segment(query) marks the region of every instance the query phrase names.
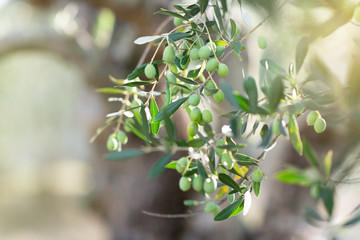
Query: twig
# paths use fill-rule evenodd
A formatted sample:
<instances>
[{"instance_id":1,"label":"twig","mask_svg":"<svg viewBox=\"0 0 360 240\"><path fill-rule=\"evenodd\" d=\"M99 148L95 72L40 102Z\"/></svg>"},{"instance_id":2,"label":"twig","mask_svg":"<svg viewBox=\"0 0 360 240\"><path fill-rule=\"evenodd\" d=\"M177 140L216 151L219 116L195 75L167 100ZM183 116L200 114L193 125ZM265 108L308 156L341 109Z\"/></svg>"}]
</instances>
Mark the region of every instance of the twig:
<instances>
[{"instance_id":1,"label":"twig","mask_svg":"<svg viewBox=\"0 0 360 240\"><path fill-rule=\"evenodd\" d=\"M241 39L240 41L242 42L243 41L247 38L248 38L250 34L251 34L264 24L271 16L271 14L268 15L268 16L263 19L260 23L253 28L242 38ZM290 1L288 0L286 1L279 6L276 10L277 11L278 11Z\"/></svg>"},{"instance_id":2,"label":"twig","mask_svg":"<svg viewBox=\"0 0 360 240\"><path fill-rule=\"evenodd\" d=\"M201 212L192 212L181 214L163 214L150 212L143 210L142 212L143 214L155 217L162 218L176 219L177 218L186 218L194 216L199 214Z\"/></svg>"},{"instance_id":3,"label":"twig","mask_svg":"<svg viewBox=\"0 0 360 240\"><path fill-rule=\"evenodd\" d=\"M149 43L148 43L138 63L136 67L137 68L143 64L145 60L145 59L149 52L152 46L152 42L151 42ZM154 33L154 35L156 35L160 33L167 24L171 21L173 17L169 16L166 20L161 23Z\"/></svg>"}]
</instances>

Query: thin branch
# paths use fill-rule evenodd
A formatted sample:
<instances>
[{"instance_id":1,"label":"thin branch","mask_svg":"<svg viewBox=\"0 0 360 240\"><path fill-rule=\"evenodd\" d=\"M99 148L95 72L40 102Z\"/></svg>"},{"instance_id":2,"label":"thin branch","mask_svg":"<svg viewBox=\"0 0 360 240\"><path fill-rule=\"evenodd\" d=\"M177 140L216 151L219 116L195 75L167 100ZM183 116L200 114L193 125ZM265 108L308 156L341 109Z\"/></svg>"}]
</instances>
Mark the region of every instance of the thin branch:
<instances>
[{"instance_id":1,"label":"thin branch","mask_svg":"<svg viewBox=\"0 0 360 240\"><path fill-rule=\"evenodd\" d=\"M138 63L136 67L137 68L143 64L151 48L153 43L151 42L149 43L148 43ZM154 34L155 35L159 34L163 29L163 28L174 18L170 16L160 24L158 28L156 30Z\"/></svg>"},{"instance_id":2,"label":"thin branch","mask_svg":"<svg viewBox=\"0 0 360 240\"><path fill-rule=\"evenodd\" d=\"M163 214L150 212L143 210L142 212L143 214L155 217L162 218L176 219L177 218L186 218L194 216L199 214L201 212L191 212L183 214Z\"/></svg>"},{"instance_id":3,"label":"thin branch","mask_svg":"<svg viewBox=\"0 0 360 240\"><path fill-rule=\"evenodd\" d=\"M241 42L248 38L250 34L251 34L264 24L271 16L271 14L268 15L268 16L263 19L260 23L253 28L240 40ZM286 1L279 6L276 10L277 11L278 11L283 7L290 1L288 0Z\"/></svg>"}]
</instances>

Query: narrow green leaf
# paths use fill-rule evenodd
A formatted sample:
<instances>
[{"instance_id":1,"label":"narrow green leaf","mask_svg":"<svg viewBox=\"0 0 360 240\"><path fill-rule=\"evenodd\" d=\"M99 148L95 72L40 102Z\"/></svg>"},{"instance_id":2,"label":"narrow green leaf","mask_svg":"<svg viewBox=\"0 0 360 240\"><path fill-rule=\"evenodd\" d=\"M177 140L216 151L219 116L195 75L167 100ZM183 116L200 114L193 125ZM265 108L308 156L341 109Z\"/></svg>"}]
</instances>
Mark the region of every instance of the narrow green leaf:
<instances>
[{"instance_id":1,"label":"narrow green leaf","mask_svg":"<svg viewBox=\"0 0 360 240\"><path fill-rule=\"evenodd\" d=\"M275 77L270 84L270 88L268 93L269 105L271 111L275 111L284 95L284 86L281 78L279 77Z\"/></svg>"},{"instance_id":2,"label":"narrow green leaf","mask_svg":"<svg viewBox=\"0 0 360 240\"><path fill-rule=\"evenodd\" d=\"M234 157L240 165L258 165L258 160L249 156L248 156L244 154L238 153L234 155Z\"/></svg>"},{"instance_id":3,"label":"narrow green leaf","mask_svg":"<svg viewBox=\"0 0 360 240\"><path fill-rule=\"evenodd\" d=\"M164 118L163 118L165 126L166 131L168 136L171 141L174 141L175 139L176 133L176 129L174 124L170 118L170 117L167 111L165 109L163 116L164 114ZM167 107L163 108L164 109Z\"/></svg>"},{"instance_id":4,"label":"narrow green leaf","mask_svg":"<svg viewBox=\"0 0 360 240\"><path fill-rule=\"evenodd\" d=\"M220 181L226 185L230 187L239 192L241 191L240 187L239 186L231 177L226 174L222 173L221 172L218 176Z\"/></svg>"},{"instance_id":5,"label":"narrow green leaf","mask_svg":"<svg viewBox=\"0 0 360 240\"><path fill-rule=\"evenodd\" d=\"M124 94L127 92L121 89L113 88L99 88L95 90L98 92L108 94Z\"/></svg>"},{"instance_id":6,"label":"narrow green leaf","mask_svg":"<svg viewBox=\"0 0 360 240\"><path fill-rule=\"evenodd\" d=\"M120 85L123 87L135 87L147 85L153 84L155 82L149 81L132 81L134 82L130 82Z\"/></svg>"},{"instance_id":7,"label":"narrow green leaf","mask_svg":"<svg viewBox=\"0 0 360 240\"><path fill-rule=\"evenodd\" d=\"M205 11L208 5L209 0L199 0L198 3L200 7L200 11L202 15Z\"/></svg>"},{"instance_id":8,"label":"narrow green leaf","mask_svg":"<svg viewBox=\"0 0 360 240\"><path fill-rule=\"evenodd\" d=\"M238 41L231 41L230 44L233 49L236 53L240 54L240 53L242 50L242 44L240 40L236 40Z\"/></svg>"},{"instance_id":9,"label":"narrow green leaf","mask_svg":"<svg viewBox=\"0 0 360 240\"><path fill-rule=\"evenodd\" d=\"M159 111L157 104L154 98L152 96L150 104L151 124L151 129L153 134L156 135L157 135L159 131L160 124L159 120L158 122L154 122L154 119L156 115Z\"/></svg>"},{"instance_id":10,"label":"narrow green leaf","mask_svg":"<svg viewBox=\"0 0 360 240\"><path fill-rule=\"evenodd\" d=\"M233 213L237 211L239 207L240 207L243 200L243 198L240 198L225 208L213 218L215 219L213 220L217 221L221 221L226 219L230 217Z\"/></svg>"},{"instance_id":11,"label":"narrow green leaf","mask_svg":"<svg viewBox=\"0 0 360 240\"><path fill-rule=\"evenodd\" d=\"M332 186L328 186L326 187L321 187L320 190L320 196L323 201L324 204L327 211L330 217L332 214L334 203L334 187Z\"/></svg>"},{"instance_id":12,"label":"narrow green leaf","mask_svg":"<svg viewBox=\"0 0 360 240\"><path fill-rule=\"evenodd\" d=\"M225 29L220 8L217 1L215 1L216 5L212 6L214 7L215 19L216 22L220 31L225 32Z\"/></svg>"},{"instance_id":13,"label":"narrow green leaf","mask_svg":"<svg viewBox=\"0 0 360 240\"><path fill-rule=\"evenodd\" d=\"M135 157L145 154L145 151L144 151L140 149L125 149L119 152L116 151L106 154L105 158L109 160L116 161L124 160Z\"/></svg>"},{"instance_id":14,"label":"narrow green leaf","mask_svg":"<svg viewBox=\"0 0 360 240\"><path fill-rule=\"evenodd\" d=\"M221 89L222 89L227 100L230 104L231 105L237 110L241 109L240 108L239 104L237 100L233 94L232 92L232 88L223 80L220 81Z\"/></svg>"},{"instance_id":15,"label":"narrow green leaf","mask_svg":"<svg viewBox=\"0 0 360 240\"><path fill-rule=\"evenodd\" d=\"M215 152L214 148L211 148L208 156L209 158L209 166L212 173L216 173L216 169L215 156Z\"/></svg>"},{"instance_id":16,"label":"narrow green leaf","mask_svg":"<svg viewBox=\"0 0 360 240\"><path fill-rule=\"evenodd\" d=\"M188 20L189 19L185 17L176 12L164 9L161 9L161 10L154 13L155 14L159 14L168 15L180 18L184 20Z\"/></svg>"},{"instance_id":17,"label":"narrow green leaf","mask_svg":"<svg viewBox=\"0 0 360 240\"><path fill-rule=\"evenodd\" d=\"M178 10L184 13L184 17L188 19L192 18L193 16L190 12L180 5L178 4L174 4L173 6Z\"/></svg>"},{"instance_id":18,"label":"narrow green leaf","mask_svg":"<svg viewBox=\"0 0 360 240\"><path fill-rule=\"evenodd\" d=\"M360 214L358 214L351 218L342 225L345 227L350 227L356 224L360 221Z\"/></svg>"},{"instance_id":19,"label":"narrow green leaf","mask_svg":"<svg viewBox=\"0 0 360 240\"><path fill-rule=\"evenodd\" d=\"M249 97L249 106L252 113L258 113L257 102L258 104L258 97L257 86L255 81L252 77L248 77L244 82L244 88L246 92Z\"/></svg>"},{"instance_id":20,"label":"narrow green leaf","mask_svg":"<svg viewBox=\"0 0 360 240\"><path fill-rule=\"evenodd\" d=\"M235 95L237 102L238 100L238 104L243 111L247 113L250 113L251 112L249 104L249 100L245 97L241 95L238 93L234 93L234 97Z\"/></svg>"},{"instance_id":21,"label":"narrow green leaf","mask_svg":"<svg viewBox=\"0 0 360 240\"><path fill-rule=\"evenodd\" d=\"M208 175L202 163L198 160L197 161L198 172L205 180L208 176Z\"/></svg>"},{"instance_id":22,"label":"narrow green leaf","mask_svg":"<svg viewBox=\"0 0 360 240\"><path fill-rule=\"evenodd\" d=\"M180 99L179 99L166 106L159 111L155 117L153 121L155 122L163 120L165 116L165 112L170 117L187 99L187 97L185 97Z\"/></svg>"},{"instance_id":23,"label":"narrow green leaf","mask_svg":"<svg viewBox=\"0 0 360 240\"><path fill-rule=\"evenodd\" d=\"M205 140L200 138L195 138L197 139L192 139L186 142L187 146L195 148L199 148L206 144L208 142L206 141ZM210 136L209 138L206 139L209 140L210 140Z\"/></svg>"},{"instance_id":24,"label":"narrow green leaf","mask_svg":"<svg viewBox=\"0 0 360 240\"><path fill-rule=\"evenodd\" d=\"M189 14L193 16L197 15L200 11L200 7L196 4L193 4L189 6L186 8L188 10Z\"/></svg>"},{"instance_id":25,"label":"narrow green leaf","mask_svg":"<svg viewBox=\"0 0 360 240\"><path fill-rule=\"evenodd\" d=\"M287 76L288 74L285 70L272 60L270 59L262 59L260 62L261 64L266 70L271 72L276 75L283 75Z\"/></svg>"},{"instance_id":26,"label":"narrow green leaf","mask_svg":"<svg viewBox=\"0 0 360 240\"><path fill-rule=\"evenodd\" d=\"M305 173L305 172L302 171L297 169L288 169L281 171L276 174L276 178L282 182L288 184L296 184L302 186L309 186L312 184L312 180L307 177Z\"/></svg>"},{"instance_id":27,"label":"narrow green leaf","mask_svg":"<svg viewBox=\"0 0 360 240\"><path fill-rule=\"evenodd\" d=\"M332 166L332 162L333 152L331 149L325 156L323 160L324 173L327 179L330 177L331 170Z\"/></svg>"},{"instance_id":28,"label":"narrow green leaf","mask_svg":"<svg viewBox=\"0 0 360 240\"><path fill-rule=\"evenodd\" d=\"M298 73L300 70L303 64L305 58L307 54L310 42L308 37L304 37L300 39L296 47L296 55L295 59L296 67L296 72Z\"/></svg>"},{"instance_id":29,"label":"narrow green leaf","mask_svg":"<svg viewBox=\"0 0 360 240\"><path fill-rule=\"evenodd\" d=\"M138 123L140 122L135 122L135 123L130 125L131 131L137 136L146 142L149 142L149 139L142 133L142 129L141 124Z\"/></svg>"},{"instance_id":30,"label":"narrow green leaf","mask_svg":"<svg viewBox=\"0 0 360 240\"><path fill-rule=\"evenodd\" d=\"M193 35L189 33L177 32L172 32L174 33L170 33L168 36L169 39L173 41L177 41L180 40L184 38L188 38L192 36Z\"/></svg>"},{"instance_id":31,"label":"narrow green leaf","mask_svg":"<svg viewBox=\"0 0 360 240\"><path fill-rule=\"evenodd\" d=\"M232 118L229 120L230 126L230 127L234 136L235 140L238 136L238 119L236 118Z\"/></svg>"},{"instance_id":32,"label":"narrow green leaf","mask_svg":"<svg viewBox=\"0 0 360 240\"><path fill-rule=\"evenodd\" d=\"M134 42L135 44L140 45L148 43L156 40L162 38L162 36L145 36L137 38Z\"/></svg>"},{"instance_id":33,"label":"narrow green leaf","mask_svg":"<svg viewBox=\"0 0 360 240\"><path fill-rule=\"evenodd\" d=\"M170 169L176 169L177 161L172 161L166 165L165 168Z\"/></svg>"},{"instance_id":34,"label":"narrow green leaf","mask_svg":"<svg viewBox=\"0 0 360 240\"><path fill-rule=\"evenodd\" d=\"M150 131L149 122L148 122L144 106L141 106L140 110L141 120L141 127L142 133L146 138L150 140Z\"/></svg>"},{"instance_id":35,"label":"narrow green leaf","mask_svg":"<svg viewBox=\"0 0 360 240\"><path fill-rule=\"evenodd\" d=\"M199 85L198 83L190 79L183 77L178 74L175 74L174 72L174 74L179 80L192 85Z\"/></svg>"},{"instance_id":36,"label":"narrow green leaf","mask_svg":"<svg viewBox=\"0 0 360 240\"><path fill-rule=\"evenodd\" d=\"M288 128L291 142L295 150L301 155L303 154L303 146L300 135L299 130L298 124L294 115L290 115L289 118Z\"/></svg>"},{"instance_id":37,"label":"narrow green leaf","mask_svg":"<svg viewBox=\"0 0 360 240\"><path fill-rule=\"evenodd\" d=\"M311 165L312 165L316 168L319 169L319 166L317 157L314 151L309 142L305 139L303 139L304 155Z\"/></svg>"},{"instance_id":38,"label":"narrow green leaf","mask_svg":"<svg viewBox=\"0 0 360 240\"><path fill-rule=\"evenodd\" d=\"M244 148L245 147L247 146L243 144L227 144L229 145L224 145L216 146L216 148L223 149L225 149L229 151L233 151Z\"/></svg>"},{"instance_id":39,"label":"narrow green leaf","mask_svg":"<svg viewBox=\"0 0 360 240\"><path fill-rule=\"evenodd\" d=\"M172 155L173 154L168 154L164 156L156 162L154 164L150 170L148 174L148 178L152 178L157 176L164 171L165 166L170 162Z\"/></svg>"},{"instance_id":40,"label":"narrow green leaf","mask_svg":"<svg viewBox=\"0 0 360 240\"><path fill-rule=\"evenodd\" d=\"M222 10L223 8L223 14L226 15L224 14L228 11L227 0L221 0Z\"/></svg>"},{"instance_id":41,"label":"narrow green leaf","mask_svg":"<svg viewBox=\"0 0 360 240\"><path fill-rule=\"evenodd\" d=\"M230 19L231 30L230 37L232 39L235 37L237 29L237 25L235 21L232 19Z\"/></svg>"},{"instance_id":42,"label":"narrow green leaf","mask_svg":"<svg viewBox=\"0 0 360 240\"><path fill-rule=\"evenodd\" d=\"M253 189L256 196L257 197L258 197L260 193L260 189L261 183L259 182L253 182Z\"/></svg>"},{"instance_id":43,"label":"narrow green leaf","mask_svg":"<svg viewBox=\"0 0 360 240\"><path fill-rule=\"evenodd\" d=\"M181 70L185 70L181 67L181 61L176 55L174 62L177 67Z\"/></svg>"}]
</instances>

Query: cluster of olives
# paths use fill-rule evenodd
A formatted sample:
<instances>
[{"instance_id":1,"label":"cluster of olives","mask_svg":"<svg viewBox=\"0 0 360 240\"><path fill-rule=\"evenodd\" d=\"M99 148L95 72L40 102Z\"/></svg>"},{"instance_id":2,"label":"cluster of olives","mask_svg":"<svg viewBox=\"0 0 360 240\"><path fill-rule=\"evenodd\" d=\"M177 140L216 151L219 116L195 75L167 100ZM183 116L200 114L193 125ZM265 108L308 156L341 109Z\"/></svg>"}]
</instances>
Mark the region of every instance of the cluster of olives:
<instances>
[{"instance_id":1,"label":"cluster of olives","mask_svg":"<svg viewBox=\"0 0 360 240\"><path fill-rule=\"evenodd\" d=\"M218 45L214 42L210 40L208 43L204 44L203 40L199 36L194 38L191 44L185 40L182 48L180 47L177 55L173 46L169 45L165 47L163 54L163 58L164 63L168 64L170 71L175 73L179 73L178 67L174 64L175 58L179 59L181 63L181 67L186 70L191 60L202 60L206 61L205 69L209 72L217 71L220 77L226 77L229 72L227 65L219 62L218 58L223 54L225 50L225 46L220 44ZM147 78L151 79L156 76L156 70L155 66L150 62L145 68L144 72ZM175 25L182 24L182 19L174 21ZM181 60L186 57L187 59L185 62Z\"/></svg>"},{"instance_id":2,"label":"cluster of olives","mask_svg":"<svg viewBox=\"0 0 360 240\"><path fill-rule=\"evenodd\" d=\"M122 144L126 144L128 142L128 138L125 132L120 130L117 131L113 133L114 134L109 135L107 142L107 149L110 151L114 151L118 150L121 146Z\"/></svg>"},{"instance_id":3,"label":"cluster of olives","mask_svg":"<svg viewBox=\"0 0 360 240\"><path fill-rule=\"evenodd\" d=\"M307 115L307 119L306 119L308 127L309 126L313 126L316 133L321 133L325 131L326 127L326 121L322 118L320 113L317 111L312 111Z\"/></svg>"},{"instance_id":4,"label":"cluster of olives","mask_svg":"<svg viewBox=\"0 0 360 240\"><path fill-rule=\"evenodd\" d=\"M190 167L191 161L187 159L189 158L183 157L177 161L176 165L176 169L179 173L183 174L179 181L179 186L182 191L188 191L192 186L194 190L199 192L203 191L206 193L212 193L216 190L217 186L217 181L215 176L211 176L205 179L199 174L196 173L191 176L187 176L186 174Z\"/></svg>"}]
</instances>

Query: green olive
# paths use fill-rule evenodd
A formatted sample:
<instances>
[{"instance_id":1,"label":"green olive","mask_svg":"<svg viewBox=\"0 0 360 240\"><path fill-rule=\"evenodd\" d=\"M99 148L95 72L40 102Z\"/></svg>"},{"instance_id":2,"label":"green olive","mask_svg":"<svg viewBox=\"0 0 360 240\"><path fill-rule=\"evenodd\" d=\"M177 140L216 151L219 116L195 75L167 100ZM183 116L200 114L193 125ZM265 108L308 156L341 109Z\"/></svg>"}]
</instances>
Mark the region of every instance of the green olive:
<instances>
[{"instance_id":1,"label":"green olive","mask_svg":"<svg viewBox=\"0 0 360 240\"><path fill-rule=\"evenodd\" d=\"M186 169L188 165L188 159L184 157L183 157L179 159L176 164L176 169L179 173L183 174Z\"/></svg>"},{"instance_id":2,"label":"green olive","mask_svg":"<svg viewBox=\"0 0 360 240\"><path fill-rule=\"evenodd\" d=\"M217 211L219 207L216 203L212 202L207 202L209 203L206 203L204 207L204 211L207 213L213 213Z\"/></svg>"},{"instance_id":3,"label":"green olive","mask_svg":"<svg viewBox=\"0 0 360 240\"><path fill-rule=\"evenodd\" d=\"M163 54L163 58L164 62L170 64L174 62L175 58L175 52L172 46L167 46L164 50Z\"/></svg>"},{"instance_id":4,"label":"green olive","mask_svg":"<svg viewBox=\"0 0 360 240\"><path fill-rule=\"evenodd\" d=\"M234 161L233 160L230 152L226 152L221 155L221 162L224 167L229 170L233 168L234 164Z\"/></svg>"},{"instance_id":5,"label":"green olive","mask_svg":"<svg viewBox=\"0 0 360 240\"><path fill-rule=\"evenodd\" d=\"M194 137L197 133L196 134L195 127L197 130L197 125L194 125L196 124L191 122L188 126L187 128L187 132L190 137Z\"/></svg>"},{"instance_id":6,"label":"green olive","mask_svg":"<svg viewBox=\"0 0 360 240\"><path fill-rule=\"evenodd\" d=\"M195 176L193 178L192 182L192 186L195 191L200 192L203 188L203 184L204 180L202 176L197 174L195 174Z\"/></svg>"},{"instance_id":7,"label":"green olive","mask_svg":"<svg viewBox=\"0 0 360 240\"><path fill-rule=\"evenodd\" d=\"M116 140L122 144L126 144L128 142L128 138L125 132L120 130L116 132Z\"/></svg>"},{"instance_id":8,"label":"green olive","mask_svg":"<svg viewBox=\"0 0 360 240\"><path fill-rule=\"evenodd\" d=\"M203 59L208 59L210 57L211 53L211 49L207 46L204 46L200 48L198 52L200 58Z\"/></svg>"},{"instance_id":9,"label":"green olive","mask_svg":"<svg viewBox=\"0 0 360 240\"><path fill-rule=\"evenodd\" d=\"M211 193L215 191L217 187L217 181L213 178L215 177L208 177L210 178L206 178L203 185L204 191L207 193Z\"/></svg>"},{"instance_id":10,"label":"green olive","mask_svg":"<svg viewBox=\"0 0 360 240\"><path fill-rule=\"evenodd\" d=\"M188 191L191 187L191 178L188 177L184 177L184 176L180 178L179 183L179 188L183 191Z\"/></svg>"},{"instance_id":11,"label":"green olive","mask_svg":"<svg viewBox=\"0 0 360 240\"><path fill-rule=\"evenodd\" d=\"M227 65L223 63L220 63L218 66L217 71L220 77L225 77L227 76L229 71Z\"/></svg>"},{"instance_id":12,"label":"green olive","mask_svg":"<svg viewBox=\"0 0 360 240\"><path fill-rule=\"evenodd\" d=\"M175 26L179 26L183 25L183 19L176 17L175 16L173 22Z\"/></svg>"},{"instance_id":13,"label":"green olive","mask_svg":"<svg viewBox=\"0 0 360 240\"><path fill-rule=\"evenodd\" d=\"M224 98L224 94L222 90L220 88L213 96L214 101L218 103L219 103L223 102Z\"/></svg>"},{"instance_id":14,"label":"green olive","mask_svg":"<svg viewBox=\"0 0 360 240\"><path fill-rule=\"evenodd\" d=\"M202 115L201 114L201 110L197 107L195 107L195 108L191 110L190 114L190 118L193 122L197 122L201 120Z\"/></svg>"},{"instance_id":15,"label":"green olive","mask_svg":"<svg viewBox=\"0 0 360 240\"><path fill-rule=\"evenodd\" d=\"M176 65L176 64L170 64L169 67L170 71L177 74L178 72L179 74L179 70Z\"/></svg>"},{"instance_id":16,"label":"green olive","mask_svg":"<svg viewBox=\"0 0 360 240\"><path fill-rule=\"evenodd\" d=\"M261 182L263 178L263 173L259 170L255 170L253 173L252 177L254 182Z\"/></svg>"},{"instance_id":17,"label":"green olive","mask_svg":"<svg viewBox=\"0 0 360 240\"><path fill-rule=\"evenodd\" d=\"M276 136L280 136L281 134L280 128L280 124L279 120L275 119L272 124L272 133Z\"/></svg>"},{"instance_id":18,"label":"green olive","mask_svg":"<svg viewBox=\"0 0 360 240\"><path fill-rule=\"evenodd\" d=\"M201 48L204 44L203 39L200 37L196 37L194 43L194 44L196 47L197 48Z\"/></svg>"},{"instance_id":19,"label":"green olive","mask_svg":"<svg viewBox=\"0 0 360 240\"><path fill-rule=\"evenodd\" d=\"M206 96L208 96L213 95L216 91L217 93L217 87L213 81L212 80L208 81L205 85L204 92Z\"/></svg>"},{"instance_id":20,"label":"green olive","mask_svg":"<svg viewBox=\"0 0 360 240\"><path fill-rule=\"evenodd\" d=\"M235 194L228 194L227 199L230 203L233 203L235 200Z\"/></svg>"},{"instance_id":21,"label":"green olive","mask_svg":"<svg viewBox=\"0 0 360 240\"><path fill-rule=\"evenodd\" d=\"M217 141L215 145L215 151L219 156L226 151L224 150L226 149L220 148L218 147L226 145L225 140L223 139L221 139Z\"/></svg>"},{"instance_id":22,"label":"green olive","mask_svg":"<svg viewBox=\"0 0 360 240\"><path fill-rule=\"evenodd\" d=\"M193 60L198 60L200 58L199 55L199 49L195 48L194 48L190 50L190 58Z\"/></svg>"},{"instance_id":23,"label":"green olive","mask_svg":"<svg viewBox=\"0 0 360 240\"><path fill-rule=\"evenodd\" d=\"M116 139L114 134L112 134L108 137L107 142L107 146L106 144L108 151L114 151L118 149L119 145L117 140Z\"/></svg>"},{"instance_id":24,"label":"green olive","mask_svg":"<svg viewBox=\"0 0 360 240\"><path fill-rule=\"evenodd\" d=\"M326 127L326 121L322 118L321 117L317 119L314 124L314 129L316 133L321 133L325 131Z\"/></svg>"},{"instance_id":25,"label":"green olive","mask_svg":"<svg viewBox=\"0 0 360 240\"><path fill-rule=\"evenodd\" d=\"M321 117L320 113L317 111L311 111L307 116L307 120L306 118L307 124L308 126L312 126L314 125L316 120Z\"/></svg>"},{"instance_id":26,"label":"green olive","mask_svg":"<svg viewBox=\"0 0 360 240\"><path fill-rule=\"evenodd\" d=\"M213 121L213 117L211 112L208 110L204 110L202 113L202 119L203 119L205 123L209 123Z\"/></svg>"},{"instance_id":27,"label":"green olive","mask_svg":"<svg viewBox=\"0 0 360 240\"><path fill-rule=\"evenodd\" d=\"M154 65L150 64L147 64L144 71L145 72L145 76L150 79L154 78L156 75L156 67L155 69Z\"/></svg>"},{"instance_id":28,"label":"green olive","mask_svg":"<svg viewBox=\"0 0 360 240\"><path fill-rule=\"evenodd\" d=\"M267 41L265 37L261 35L259 36L258 37L258 44L259 48L264 49L267 47Z\"/></svg>"},{"instance_id":29,"label":"green olive","mask_svg":"<svg viewBox=\"0 0 360 240\"><path fill-rule=\"evenodd\" d=\"M175 85L175 87L174 85L171 89L171 93L172 95L176 95L181 89L180 87Z\"/></svg>"},{"instance_id":30,"label":"green olive","mask_svg":"<svg viewBox=\"0 0 360 240\"><path fill-rule=\"evenodd\" d=\"M197 106L200 102L200 95L196 94L192 94L188 99L189 104L192 106Z\"/></svg>"},{"instance_id":31,"label":"green olive","mask_svg":"<svg viewBox=\"0 0 360 240\"><path fill-rule=\"evenodd\" d=\"M221 45L217 45L215 50L217 58L218 57L222 57L220 56L224 53L225 49L225 46Z\"/></svg>"},{"instance_id":32,"label":"green olive","mask_svg":"<svg viewBox=\"0 0 360 240\"><path fill-rule=\"evenodd\" d=\"M166 80L170 83L175 84L176 82L176 76L174 74L170 72L170 74L169 72L166 76Z\"/></svg>"},{"instance_id":33,"label":"green olive","mask_svg":"<svg viewBox=\"0 0 360 240\"><path fill-rule=\"evenodd\" d=\"M214 58L212 58L208 60L206 64L205 69L209 72L211 72L217 69L218 65L218 60Z\"/></svg>"},{"instance_id":34,"label":"green olive","mask_svg":"<svg viewBox=\"0 0 360 240\"><path fill-rule=\"evenodd\" d=\"M216 44L213 42L209 42L205 45L209 47L212 53L216 51Z\"/></svg>"}]
</instances>

